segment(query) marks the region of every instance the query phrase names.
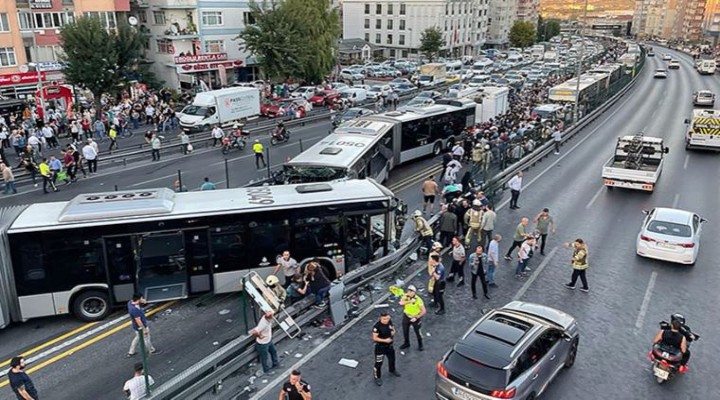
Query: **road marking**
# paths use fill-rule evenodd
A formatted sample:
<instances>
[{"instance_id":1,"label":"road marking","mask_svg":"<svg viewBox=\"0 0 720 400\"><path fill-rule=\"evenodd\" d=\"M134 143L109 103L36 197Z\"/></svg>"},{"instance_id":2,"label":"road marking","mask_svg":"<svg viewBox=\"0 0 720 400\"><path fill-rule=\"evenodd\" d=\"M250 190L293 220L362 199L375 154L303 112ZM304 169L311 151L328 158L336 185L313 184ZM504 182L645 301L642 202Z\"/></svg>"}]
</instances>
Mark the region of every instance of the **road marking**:
<instances>
[{"instance_id":1,"label":"road marking","mask_svg":"<svg viewBox=\"0 0 720 400\"><path fill-rule=\"evenodd\" d=\"M249 153L251 154L246 154L239 157L233 158L227 158L228 163L237 161L248 158L254 157L254 153ZM300 143L299 140L294 142L284 144L277 146L281 148L286 147L291 147L297 145L298 147ZM320 135L304 139L304 141L310 141L321 138L322 138L328 135ZM221 165L225 163L225 158L224 160L210 164L210 166L214 166ZM245 147L251 150L252 148L251 144L249 144ZM304 150L308 150L305 147ZM267 148L272 148L271 146Z\"/></svg>"},{"instance_id":2,"label":"road marking","mask_svg":"<svg viewBox=\"0 0 720 400\"><path fill-rule=\"evenodd\" d=\"M560 162L569 155L603 126L603 124L599 124L598 126L591 131L583 138L571 148L566 152L565 152L553 162L545 169L536 176L526 185L524 185L523 190L530 186L552 169ZM618 108L606 117L605 120L609 120L618 112L623 109L624 104L628 102L632 97L627 97L618 107ZM495 209L499 209L498 210L511 202L509 198L504 201Z\"/></svg>"},{"instance_id":3,"label":"road marking","mask_svg":"<svg viewBox=\"0 0 720 400\"><path fill-rule=\"evenodd\" d=\"M679 203L680 198L680 194L678 193L677 193L674 198L672 206L672 208L677 208L677 207Z\"/></svg>"},{"instance_id":4,"label":"road marking","mask_svg":"<svg viewBox=\"0 0 720 400\"><path fill-rule=\"evenodd\" d=\"M132 323L128 320L125 322L118 326L91 339L65 351L47 360L37 364L26 370L26 373L31 374L68 356L72 355L78 351L83 349L123 329L128 328ZM178 301L171 301L154 308L147 313L146 317L151 316L176 303ZM8 379L0 382L0 388L7 386L9 383ZM128 317L124 316L117 319L125 319ZM6 370L3 374L7 374Z\"/></svg>"},{"instance_id":5,"label":"road marking","mask_svg":"<svg viewBox=\"0 0 720 400\"><path fill-rule=\"evenodd\" d=\"M522 298L522 297L529 288L548 264L560 247L558 246L551 250L551 251L532 275L518 291L511 300L516 301Z\"/></svg>"},{"instance_id":6,"label":"road marking","mask_svg":"<svg viewBox=\"0 0 720 400\"><path fill-rule=\"evenodd\" d=\"M657 271L653 271L650 278L643 300L639 314L635 324L636 331L642 327L649 305L652 293L655 283L657 275Z\"/></svg>"},{"instance_id":7,"label":"road marking","mask_svg":"<svg viewBox=\"0 0 720 400\"><path fill-rule=\"evenodd\" d=\"M22 353L26 357L52 345L74 335L83 331L97 324L96 322L86 324L64 334L58 337L43 343ZM12 361L9 359L0 363L0 368L7 366ZM0 370L0 377L4 373Z\"/></svg>"},{"instance_id":8,"label":"road marking","mask_svg":"<svg viewBox=\"0 0 720 400\"><path fill-rule=\"evenodd\" d=\"M129 185L129 187L135 187L160 180L163 180L174 177L176 177L179 175L176 173L172 174L161 177L155 178Z\"/></svg>"},{"instance_id":9,"label":"road marking","mask_svg":"<svg viewBox=\"0 0 720 400\"><path fill-rule=\"evenodd\" d=\"M387 186L391 191L396 192L407 188L420 181L424 177L431 175L433 175L441 170L441 166L434 165L417 172L410 176L398 182L393 185Z\"/></svg>"},{"instance_id":10,"label":"road marking","mask_svg":"<svg viewBox=\"0 0 720 400\"><path fill-rule=\"evenodd\" d=\"M592 198L585 208L588 209L590 209L594 203L599 197L602 192L604 191L605 187L603 186L601 186L594 196Z\"/></svg>"},{"instance_id":11,"label":"road marking","mask_svg":"<svg viewBox=\"0 0 720 400\"><path fill-rule=\"evenodd\" d=\"M689 161L689 154L686 154L685 161L684 159L683 169L687 169Z\"/></svg>"}]
</instances>

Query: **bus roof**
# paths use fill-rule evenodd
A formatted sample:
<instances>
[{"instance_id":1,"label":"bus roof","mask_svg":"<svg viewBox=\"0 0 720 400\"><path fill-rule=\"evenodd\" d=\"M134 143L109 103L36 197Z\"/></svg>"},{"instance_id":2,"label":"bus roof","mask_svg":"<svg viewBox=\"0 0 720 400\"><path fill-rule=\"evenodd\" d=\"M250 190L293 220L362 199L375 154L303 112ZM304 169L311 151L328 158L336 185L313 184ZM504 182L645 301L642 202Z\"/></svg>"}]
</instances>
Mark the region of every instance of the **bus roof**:
<instances>
[{"instance_id":1,"label":"bus roof","mask_svg":"<svg viewBox=\"0 0 720 400\"><path fill-rule=\"evenodd\" d=\"M310 184L284 185L176 193L167 188L110 192L80 195L69 201L49 203L39 203L30 205L14 220L7 233L17 233L143 222L155 222L161 219L176 219L249 212L303 208L316 206L333 205L344 202L386 201L392 196L392 192L370 179Z\"/></svg>"},{"instance_id":2,"label":"bus roof","mask_svg":"<svg viewBox=\"0 0 720 400\"><path fill-rule=\"evenodd\" d=\"M367 116L362 119L366 120L401 122L405 122L428 117L434 115L455 111L462 110L462 108L444 104L420 104L416 105L403 107L403 111L393 111Z\"/></svg>"},{"instance_id":3,"label":"bus roof","mask_svg":"<svg viewBox=\"0 0 720 400\"><path fill-rule=\"evenodd\" d=\"M331 167L340 168L348 168L380 139L383 135L358 134L351 131L343 131L344 125L303 152L286 163L285 166L301 166L306 165ZM392 124L373 121L378 127L383 126L380 132L386 132ZM361 121L359 120L352 120L351 122Z\"/></svg>"}]
</instances>

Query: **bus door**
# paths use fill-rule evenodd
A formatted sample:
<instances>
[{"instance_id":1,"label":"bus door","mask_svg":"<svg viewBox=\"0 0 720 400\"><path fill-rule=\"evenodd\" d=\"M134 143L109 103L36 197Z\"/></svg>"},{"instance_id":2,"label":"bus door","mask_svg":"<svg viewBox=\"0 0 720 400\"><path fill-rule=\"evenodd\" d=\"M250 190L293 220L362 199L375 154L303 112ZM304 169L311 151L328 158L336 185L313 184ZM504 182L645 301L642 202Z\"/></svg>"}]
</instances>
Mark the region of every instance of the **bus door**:
<instances>
[{"instance_id":1,"label":"bus door","mask_svg":"<svg viewBox=\"0 0 720 400\"><path fill-rule=\"evenodd\" d=\"M155 232L135 236L136 246L136 281L139 292L143 294L147 302L155 302L186 298L188 294L188 272L185 248L185 236L183 231L174 231L172 232Z\"/></svg>"},{"instance_id":2,"label":"bus door","mask_svg":"<svg viewBox=\"0 0 720 400\"><path fill-rule=\"evenodd\" d=\"M212 291L211 266L211 257L209 245L208 229L194 229L184 231L185 239L185 251L187 267L189 278L189 294L195 294Z\"/></svg>"}]
</instances>

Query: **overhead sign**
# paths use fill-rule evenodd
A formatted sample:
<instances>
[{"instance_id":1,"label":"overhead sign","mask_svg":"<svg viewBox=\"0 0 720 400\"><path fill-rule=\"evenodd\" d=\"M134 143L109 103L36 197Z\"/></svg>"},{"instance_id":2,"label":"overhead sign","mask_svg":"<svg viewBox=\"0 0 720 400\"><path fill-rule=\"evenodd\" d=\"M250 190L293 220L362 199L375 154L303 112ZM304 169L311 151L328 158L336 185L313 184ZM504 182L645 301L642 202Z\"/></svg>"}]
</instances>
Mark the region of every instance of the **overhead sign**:
<instances>
[{"instance_id":1,"label":"overhead sign","mask_svg":"<svg viewBox=\"0 0 720 400\"><path fill-rule=\"evenodd\" d=\"M0 86L4 86L24 84L37 83L38 81L38 74L35 72L27 72L25 73L0 74ZM46 79L46 74L43 72L40 73L42 81Z\"/></svg>"},{"instance_id":2,"label":"overhead sign","mask_svg":"<svg viewBox=\"0 0 720 400\"><path fill-rule=\"evenodd\" d=\"M51 9L52 7L52 0L29 0L30 8L33 9Z\"/></svg>"},{"instance_id":3,"label":"overhead sign","mask_svg":"<svg viewBox=\"0 0 720 400\"><path fill-rule=\"evenodd\" d=\"M611 24L613 25L607 24L602 24L600 25L592 25L592 29L595 30L618 30L623 28L623 25L617 24Z\"/></svg>"},{"instance_id":4,"label":"overhead sign","mask_svg":"<svg viewBox=\"0 0 720 400\"><path fill-rule=\"evenodd\" d=\"M64 69L64 65L61 63L54 61L48 61L46 62L38 62L37 65L38 70L42 72L51 71L58 71Z\"/></svg>"},{"instance_id":5,"label":"overhead sign","mask_svg":"<svg viewBox=\"0 0 720 400\"><path fill-rule=\"evenodd\" d=\"M174 58L176 64L198 63L220 61L225 61L228 57L227 53L209 53L211 54L193 55L179 56Z\"/></svg>"},{"instance_id":6,"label":"overhead sign","mask_svg":"<svg viewBox=\"0 0 720 400\"><path fill-rule=\"evenodd\" d=\"M184 64L176 66L176 70L178 74L184 73L201 72L199 71L217 70L221 68L226 68L239 67L243 65L243 60L234 60L232 61L226 61L203 63L188 64Z\"/></svg>"}]
</instances>

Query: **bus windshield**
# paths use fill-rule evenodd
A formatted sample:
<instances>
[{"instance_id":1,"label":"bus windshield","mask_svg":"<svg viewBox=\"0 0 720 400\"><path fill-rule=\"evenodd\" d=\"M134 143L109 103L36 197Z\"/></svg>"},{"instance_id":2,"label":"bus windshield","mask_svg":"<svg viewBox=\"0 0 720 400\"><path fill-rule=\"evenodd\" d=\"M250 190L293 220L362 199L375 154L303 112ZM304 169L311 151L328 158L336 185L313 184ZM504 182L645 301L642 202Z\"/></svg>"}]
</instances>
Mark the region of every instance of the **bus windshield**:
<instances>
[{"instance_id":1,"label":"bus windshield","mask_svg":"<svg viewBox=\"0 0 720 400\"><path fill-rule=\"evenodd\" d=\"M301 183L323 182L341 179L349 177L347 171L343 169L323 166L297 166L285 165L283 171L287 182L292 184Z\"/></svg>"}]
</instances>

